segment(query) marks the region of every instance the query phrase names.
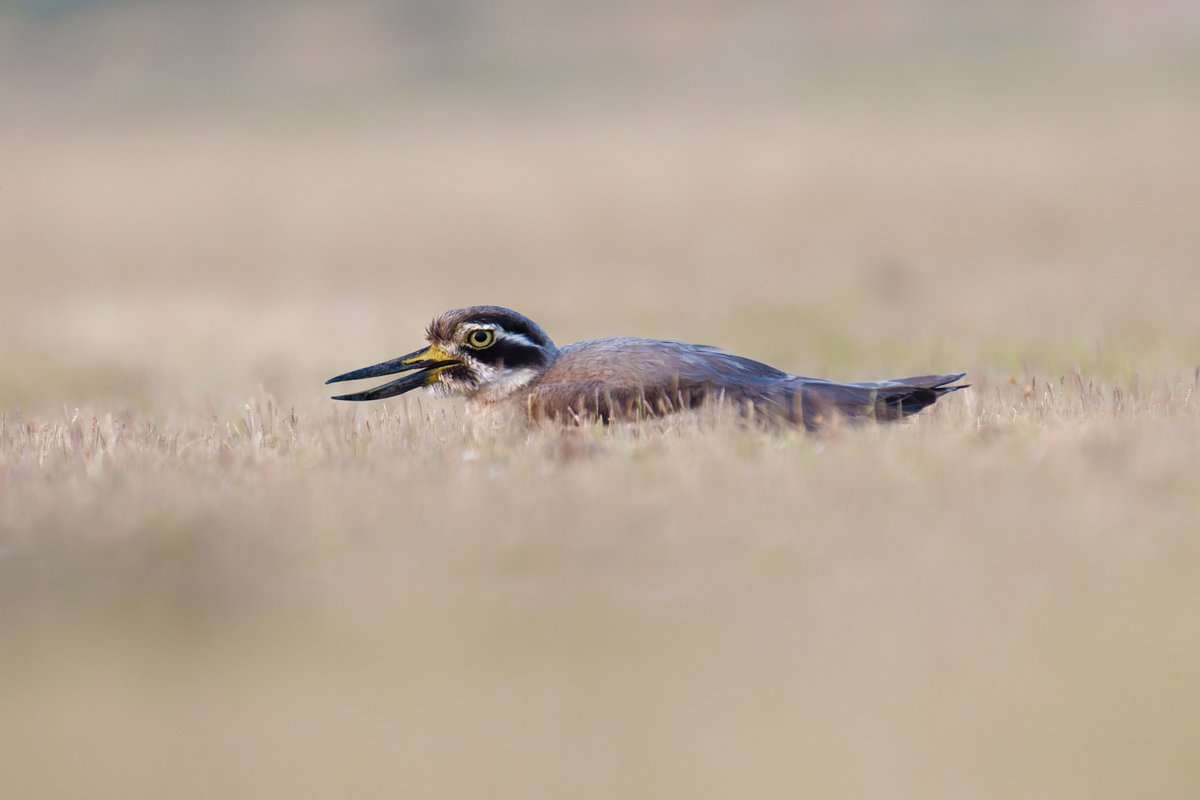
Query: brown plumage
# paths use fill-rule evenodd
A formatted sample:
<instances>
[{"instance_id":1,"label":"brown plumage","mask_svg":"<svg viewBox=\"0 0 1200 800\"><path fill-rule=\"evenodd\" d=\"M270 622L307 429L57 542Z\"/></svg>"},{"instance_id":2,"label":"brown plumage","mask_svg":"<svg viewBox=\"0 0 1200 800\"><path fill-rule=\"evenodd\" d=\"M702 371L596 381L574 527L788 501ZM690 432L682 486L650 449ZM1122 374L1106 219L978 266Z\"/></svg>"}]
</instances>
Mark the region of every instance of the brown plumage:
<instances>
[{"instance_id":1,"label":"brown plumage","mask_svg":"<svg viewBox=\"0 0 1200 800\"><path fill-rule=\"evenodd\" d=\"M837 418L895 420L921 411L945 394L966 387L952 384L965 374L958 373L859 383L842 383L793 375L765 364L712 347L674 341L627 338L589 340L558 348L537 324L512 310L494 306L477 306L447 312L434 319L425 333L429 346L402 357L331 378L328 383L406 372L412 373L372 390L334 397L341 400L383 399L420 387L430 387L445 394L465 396L470 404L505 408L524 416L567 421L600 418L606 421L660 415L719 402L761 419L798 424L812 431Z\"/></svg>"}]
</instances>

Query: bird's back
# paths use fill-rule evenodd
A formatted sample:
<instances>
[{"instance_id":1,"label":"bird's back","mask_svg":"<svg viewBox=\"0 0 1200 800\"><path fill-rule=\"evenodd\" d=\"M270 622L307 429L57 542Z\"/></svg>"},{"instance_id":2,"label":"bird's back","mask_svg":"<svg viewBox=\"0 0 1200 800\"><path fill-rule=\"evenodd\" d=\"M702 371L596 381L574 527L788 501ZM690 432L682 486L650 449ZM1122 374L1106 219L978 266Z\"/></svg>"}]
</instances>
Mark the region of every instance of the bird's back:
<instances>
[{"instance_id":1,"label":"bird's back","mask_svg":"<svg viewBox=\"0 0 1200 800\"><path fill-rule=\"evenodd\" d=\"M562 348L544 377L547 382L596 380L623 387L654 386L676 379L685 382L768 382L785 380L794 376L758 361L731 354L713 346L690 344L676 341L624 337L582 341Z\"/></svg>"},{"instance_id":2,"label":"bird's back","mask_svg":"<svg viewBox=\"0 0 1200 800\"><path fill-rule=\"evenodd\" d=\"M554 361L526 398L533 416L591 415L608 418L658 414L699 406L716 398L765 417L816 428L835 417L894 419L910 415L932 404L943 394L961 387L946 386L963 376L956 374L849 384L795 376L765 364L712 347L667 340L617 338L584 341L562 348Z\"/></svg>"}]
</instances>

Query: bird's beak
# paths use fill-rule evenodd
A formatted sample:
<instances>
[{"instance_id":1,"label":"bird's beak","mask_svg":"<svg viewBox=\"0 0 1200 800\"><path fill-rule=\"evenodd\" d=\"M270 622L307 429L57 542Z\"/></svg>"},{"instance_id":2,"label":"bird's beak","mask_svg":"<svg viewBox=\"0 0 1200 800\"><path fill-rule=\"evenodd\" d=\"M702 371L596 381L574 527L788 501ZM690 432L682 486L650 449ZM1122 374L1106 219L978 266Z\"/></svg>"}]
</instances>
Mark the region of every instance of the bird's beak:
<instances>
[{"instance_id":1,"label":"bird's beak","mask_svg":"<svg viewBox=\"0 0 1200 800\"><path fill-rule=\"evenodd\" d=\"M331 397L335 400L356 401L378 400L398 395L433 383L443 369L462 363L434 345L385 362L344 373L330 379L325 384L389 375L402 372L415 372L370 390Z\"/></svg>"}]
</instances>

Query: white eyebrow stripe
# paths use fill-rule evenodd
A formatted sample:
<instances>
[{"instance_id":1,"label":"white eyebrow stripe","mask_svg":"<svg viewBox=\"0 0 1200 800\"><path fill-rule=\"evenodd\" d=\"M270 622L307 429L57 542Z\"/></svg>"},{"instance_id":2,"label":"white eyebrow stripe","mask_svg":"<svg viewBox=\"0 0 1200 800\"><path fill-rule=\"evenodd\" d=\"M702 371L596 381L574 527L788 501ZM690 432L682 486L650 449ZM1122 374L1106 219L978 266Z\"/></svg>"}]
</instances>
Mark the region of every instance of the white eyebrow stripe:
<instances>
[{"instance_id":1,"label":"white eyebrow stripe","mask_svg":"<svg viewBox=\"0 0 1200 800\"><path fill-rule=\"evenodd\" d=\"M496 331L497 338L510 342L530 347L537 348L538 346L523 334L510 332L506 331L501 328L497 328Z\"/></svg>"}]
</instances>

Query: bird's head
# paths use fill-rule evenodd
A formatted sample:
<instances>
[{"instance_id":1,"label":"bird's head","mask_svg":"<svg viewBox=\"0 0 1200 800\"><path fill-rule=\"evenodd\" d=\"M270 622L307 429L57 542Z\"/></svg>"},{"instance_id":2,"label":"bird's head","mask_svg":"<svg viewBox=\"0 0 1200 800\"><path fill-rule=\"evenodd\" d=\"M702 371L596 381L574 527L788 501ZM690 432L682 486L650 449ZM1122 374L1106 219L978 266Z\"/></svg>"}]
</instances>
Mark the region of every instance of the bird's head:
<instances>
[{"instance_id":1,"label":"bird's head","mask_svg":"<svg viewBox=\"0 0 1200 800\"><path fill-rule=\"evenodd\" d=\"M430 387L442 394L461 396L491 402L504 399L527 385L543 373L557 356L558 350L547 334L533 321L511 310L496 306L476 306L444 312L431 322L426 331L427 347L397 358L330 378L329 383L383 376L404 372L405 376L370 390L337 396L332 399L353 401L374 400L395 396L417 388Z\"/></svg>"}]
</instances>

